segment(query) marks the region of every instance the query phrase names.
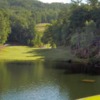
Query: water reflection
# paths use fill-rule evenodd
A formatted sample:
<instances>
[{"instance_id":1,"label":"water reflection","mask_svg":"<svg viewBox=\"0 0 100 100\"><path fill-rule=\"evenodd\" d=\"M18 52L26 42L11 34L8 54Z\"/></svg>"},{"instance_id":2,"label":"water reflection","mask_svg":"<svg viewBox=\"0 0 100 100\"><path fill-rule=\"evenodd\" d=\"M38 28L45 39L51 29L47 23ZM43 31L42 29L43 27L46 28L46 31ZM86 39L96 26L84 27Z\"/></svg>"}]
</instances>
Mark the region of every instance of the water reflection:
<instances>
[{"instance_id":1,"label":"water reflection","mask_svg":"<svg viewBox=\"0 0 100 100\"><path fill-rule=\"evenodd\" d=\"M63 70L57 69L54 68L55 64L52 62L48 62L36 61L32 63L21 63L16 62L12 63L7 63L1 62L0 65L0 100L74 100L74 99L86 96L98 94L100 93L100 84L99 86L100 81L100 77L98 76L91 76L74 74L68 75L64 74L64 68ZM96 83L90 84L83 83L79 80L85 79L83 78L88 78L95 79L96 81Z\"/></svg>"}]
</instances>

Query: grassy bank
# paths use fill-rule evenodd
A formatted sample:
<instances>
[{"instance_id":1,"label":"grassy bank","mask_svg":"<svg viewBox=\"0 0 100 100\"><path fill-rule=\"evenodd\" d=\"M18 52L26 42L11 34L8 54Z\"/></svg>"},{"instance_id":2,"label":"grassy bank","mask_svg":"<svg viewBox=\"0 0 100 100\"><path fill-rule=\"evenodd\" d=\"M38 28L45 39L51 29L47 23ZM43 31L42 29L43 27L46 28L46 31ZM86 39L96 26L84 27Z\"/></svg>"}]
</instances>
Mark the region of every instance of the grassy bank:
<instances>
[{"instance_id":1,"label":"grassy bank","mask_svg":"<svg viewBox=\"0 0 100 100\"><path fill-rule=\"evenodd\" d=\"M48 23L40 23L36 25L36 28L37 32L42 33L44 32L48 25L51 25Z\"/></svg>"},{"instance_id":2,"label":"grassy bank","mask_svg":"<svg viewBox=\"0 0 100 100\"><path fill-rule=\"evenodd\" d=\"M43 48L35 48L24 46L1 46L0 51L0 60L11 61L26 61L24 60L28 61L39 60L39 59L46 60L56 61L60 60L63 61L71 59L78 59L73 55L71 54L69 49L67 48L59 48L55 49ZM36 29L40 38L42 37L44 32L46 28L49 24L50 23L41 23L36 25Z\"/></svg>"},{"instance_id":3,"label":"grassy bank","mask_svg":"<svg viewBox=\"0 0 100 100\"><path fill-rule=\"evenodd\" d=\"M50 48L33 48L25 46L7 46L3 48L0 52L0 60L11 61L22 61L26 60L29 61L41 59L44 60L51 60L55 61L60 60L65 60L63 61L70 59L77 59L74 55L73 56L67 48L66 48L48 49Z\"/></svg>"}]
</instances>

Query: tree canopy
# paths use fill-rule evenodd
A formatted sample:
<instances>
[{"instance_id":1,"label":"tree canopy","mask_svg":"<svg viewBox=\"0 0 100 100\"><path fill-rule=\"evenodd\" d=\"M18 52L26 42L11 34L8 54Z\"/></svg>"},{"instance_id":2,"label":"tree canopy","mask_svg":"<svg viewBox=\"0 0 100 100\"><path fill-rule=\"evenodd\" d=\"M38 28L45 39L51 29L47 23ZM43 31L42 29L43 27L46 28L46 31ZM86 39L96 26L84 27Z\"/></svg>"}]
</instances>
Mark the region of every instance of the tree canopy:
<instances>
[{"instance_id":1,"label":"tree canopy","mask_svg":"<svg viewBox=\"0 0 100 100\"><path fill-rule=\"evenodd\" d=\"M66 7L67 4L59 3L54 3L50 4L46 3L43 3L37 0L0 0L0 32L0 44L4 44L6 41L9 42L15 42L26 45L35 45L36 40L37 36L36 34L41 35L36 32L35 25L38 23L48 23L52 21L57 19L60 11L65 7ZM41 41L40 39L39 41Z\"/></svg>"},{"instance_id":2,"label":"tree canopy","mask_svg":"<svg viewBox=\"0 0 100 100\"><path fill-rule=\"evenodd\" d=\"M57 45L58 46L70 46L72 50L77 56L86 58L89 57L93 57L97 55L100 55L100 35L99 31L100 27L100 2L97 0L88 0L87 3L88 4L83 4L82 5L81 0L72 0L72 5L69 9L61 11L59 18L49 26L45 32L44 37L44 38L47 37L45 42L48 43L52 43Z\"/></svg>"},{"instance_id":3,"label":"tree canopy","mask_svg":"<svg viewBox=\"0 0 100 100\"><path fill-rule=\"evenodd\" d=\"M7 40L7 38L9 34L11 29L10 26L9 16L6 12L6 11L1 9L0 12L0 44L2 44L6 42Z\"/></svg>"}]
</instances>

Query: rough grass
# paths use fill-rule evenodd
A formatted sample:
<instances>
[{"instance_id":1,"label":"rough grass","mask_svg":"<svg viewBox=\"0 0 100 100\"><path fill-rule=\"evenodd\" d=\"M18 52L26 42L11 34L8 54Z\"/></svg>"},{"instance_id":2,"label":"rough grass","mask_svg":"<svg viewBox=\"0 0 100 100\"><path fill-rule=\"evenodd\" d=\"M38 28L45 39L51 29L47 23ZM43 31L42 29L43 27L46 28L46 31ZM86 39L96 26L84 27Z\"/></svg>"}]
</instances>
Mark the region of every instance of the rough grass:
<instances>
[{"instance_id":1,"label":"rough grass","mask_svg":"<svg viewBox=\"0 0 100 100\"><path fill-rule=\"evenodd\" d=\"M48 23L39 23L41 24L37 24L36 27L37 32L42 33L43 33L48 25L51 25Z\"/></svg>"},{"instance_id":2,"label":"rough grass","mask_svg":"<svg viewBox=\"0 0 100 100\"><path fill-rule=\"evenodd\" d=\"M8 46L4 48L3 48L1 52L0 50L0 60L11 61L29 61L41 59L44 60L54 60L52 61L59 60L65 60L72 59L76 59L75 56L70 53L68 49L67 51L67 48L59 48L55 49L45 48L33 48L25 46Z\"/></svg>"}]
</instances>

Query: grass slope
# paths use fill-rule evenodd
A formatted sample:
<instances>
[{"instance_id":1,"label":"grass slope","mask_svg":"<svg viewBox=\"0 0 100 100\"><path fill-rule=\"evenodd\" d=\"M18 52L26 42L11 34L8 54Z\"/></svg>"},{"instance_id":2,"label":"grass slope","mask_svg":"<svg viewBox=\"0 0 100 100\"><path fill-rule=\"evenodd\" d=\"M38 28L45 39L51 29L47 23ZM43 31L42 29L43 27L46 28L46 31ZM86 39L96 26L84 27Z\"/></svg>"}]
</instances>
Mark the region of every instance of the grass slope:
<instances>
[{"instance_id":1,"label":"grass slope","mask_svg":"<svg viewBox=\"0 0 100 100\"><path fill-rule=\"evenodd\" d=\"M11 61L26 61L24 60L29 61L41 59L44 60L54 60L52 61L59 60L64 60L73 59L75 58L74 55L71 54L67 48L62 49L62 48L53 49L41 48L33 48L25 46L8 46L4 48L0 51L0 60Z\"/></svg>"},{"instance_id":2,"label":"grass slope","mask_svg":"<svg viewBox=\"0 0 100 100\"><path fill-rule=\"evenodd\" d=\"M38 47L43 46L44 43L42 42L42 38L46 29L47 29L48 25L51 25L48 23L40 23L35 26L36 31L35 40L35 47Z\"/></svg>"},{"instance_id":3,"label":"grass slope","mask_svg":"<svg viewBox=\"0 0 100 100\"><path fill-rule=\"evenodd\" d=\"M51 25L48 23L40 23L36 25L36 28L37 32L42 33L44 32L48 25Z\"/></svg>"}]
</instances>

